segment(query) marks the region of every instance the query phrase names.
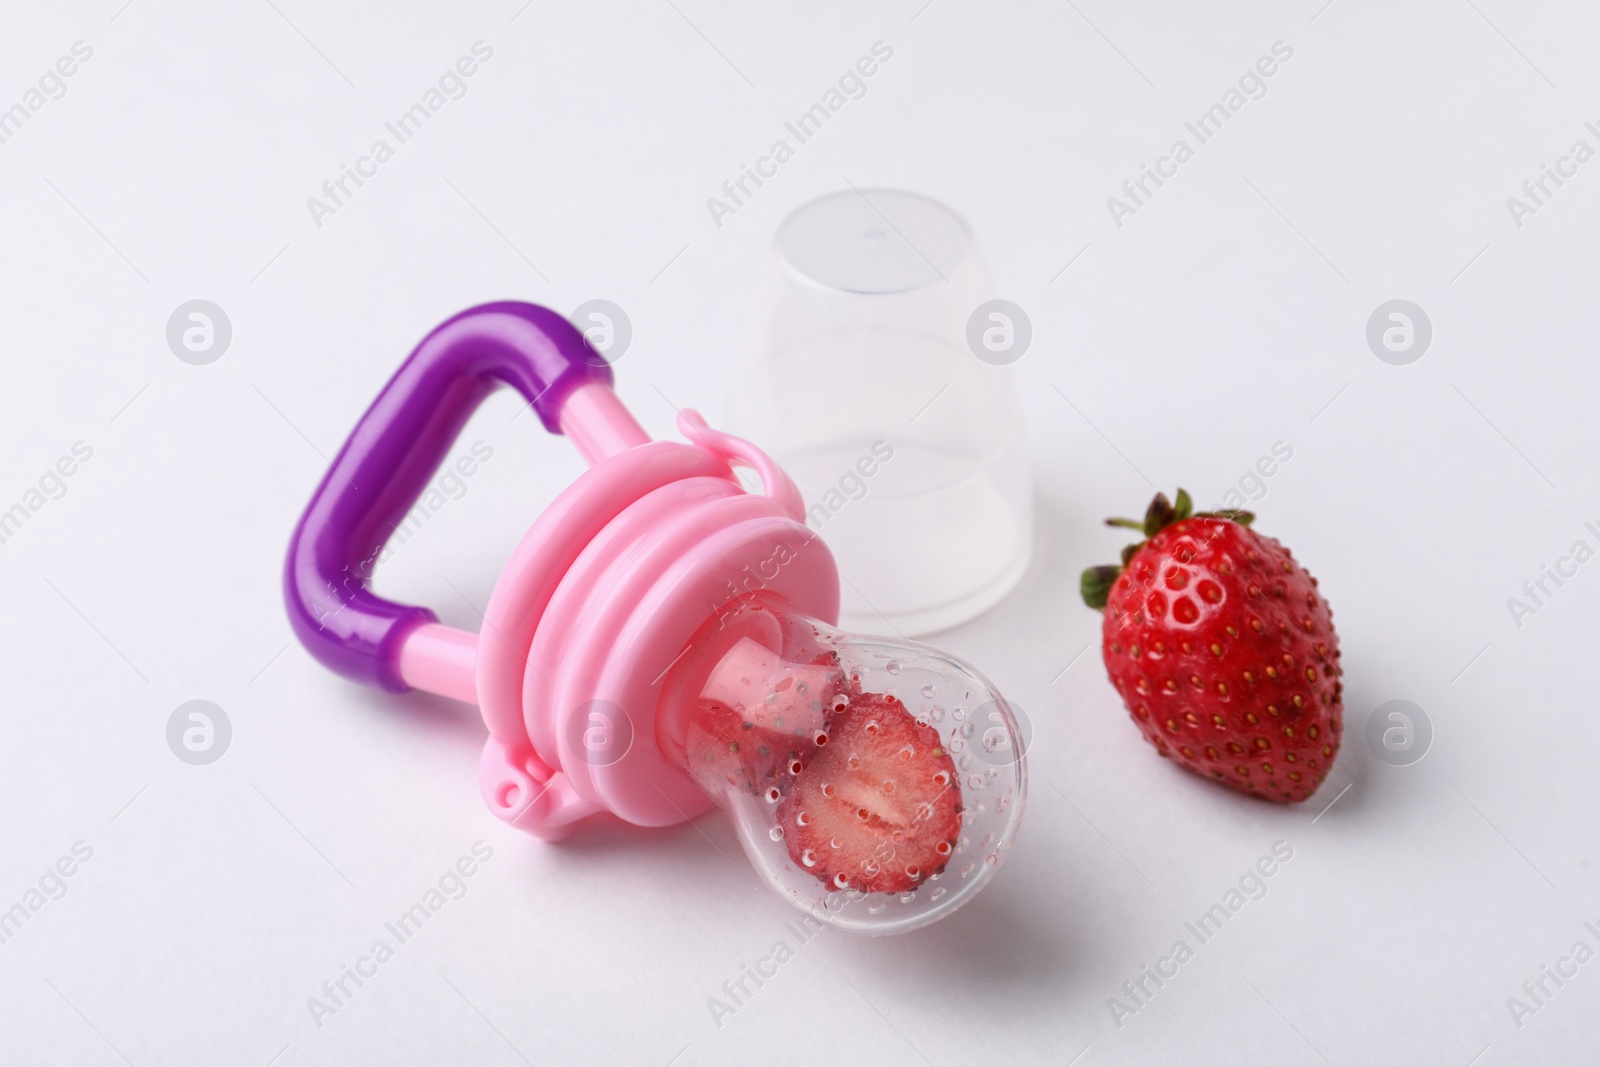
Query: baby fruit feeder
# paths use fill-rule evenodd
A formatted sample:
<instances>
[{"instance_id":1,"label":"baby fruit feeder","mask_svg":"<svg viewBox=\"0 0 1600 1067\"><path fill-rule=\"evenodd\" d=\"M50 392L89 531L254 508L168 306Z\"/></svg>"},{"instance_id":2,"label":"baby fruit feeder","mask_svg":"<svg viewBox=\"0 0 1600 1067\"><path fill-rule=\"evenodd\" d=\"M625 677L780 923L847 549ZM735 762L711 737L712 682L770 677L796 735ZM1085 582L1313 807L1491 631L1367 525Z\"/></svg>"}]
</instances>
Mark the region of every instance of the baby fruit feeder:
<instances>
[{"instance_id":1,"label":"baby fruit feeder","mask_svg":"<svg viewBox=\"0 0 1600 1067\"><path fill-rule=\"evenodd\" d=\"M564 317L531 303L503 302L474 307L444 322L418 345L363 416L317 489L290 542L284 586L293 629L312 654L332 670L392 693L417 688L478 705L490 733L478 770L483 797L497 818L541 838L559 839L584 817L605 812L642 827L678 824L719 805L730 815L752 864L781 896L831 926L869 933L898 932L931 922L964 903L990 879L1015 835L1025 795L1025 769L1013 710L974 668L924 645L838 632L839 577L829 549L805 525L803 503L790 478L751 443L714 430L689 409L677 421L689 443L651 440L613 393L611 368ZM370 589L373 560L424 489L475 406L501 383L517 389L552 433L568 435L591 467L545 509L507 562L476 634L441 625L431 610L384 600ZM734 467L753 469L762 491L746 491Z\"/></svg>"}]
</instances>

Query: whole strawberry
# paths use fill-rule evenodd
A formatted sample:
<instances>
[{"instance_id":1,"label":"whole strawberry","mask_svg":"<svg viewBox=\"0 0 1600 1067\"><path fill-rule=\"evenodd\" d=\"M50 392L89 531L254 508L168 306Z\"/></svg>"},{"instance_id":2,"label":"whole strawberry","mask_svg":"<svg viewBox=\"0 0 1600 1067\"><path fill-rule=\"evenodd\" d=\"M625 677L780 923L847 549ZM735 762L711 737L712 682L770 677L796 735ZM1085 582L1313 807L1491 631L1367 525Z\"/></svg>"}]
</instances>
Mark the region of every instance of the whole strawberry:
<instances>
[{"instance_id":1,"label":"whole strawberry","mask_svg":"<svg viewBox=\"0 0 1600 1067\"><path fill-rule=\"evenodd\" d=\"M1339 650L1329 607L1313 578L1278 541L1248 529L1255 516L1246 511L1193 513L1190 495L1180 488L1175 505L1158 493L1141 522L1111 518L1106 524L1139 529L1147 539L1124 549L1122 567L1091 567L1082 574L1081 591L1087 605L1104 611L1102 650L1108 674L1143 734L1164 755L1183 767L1252 795L1279 802L1300 802L1311 796L1325 779L1341 744L1342 714Z\"/></svg>"}]
</instances>

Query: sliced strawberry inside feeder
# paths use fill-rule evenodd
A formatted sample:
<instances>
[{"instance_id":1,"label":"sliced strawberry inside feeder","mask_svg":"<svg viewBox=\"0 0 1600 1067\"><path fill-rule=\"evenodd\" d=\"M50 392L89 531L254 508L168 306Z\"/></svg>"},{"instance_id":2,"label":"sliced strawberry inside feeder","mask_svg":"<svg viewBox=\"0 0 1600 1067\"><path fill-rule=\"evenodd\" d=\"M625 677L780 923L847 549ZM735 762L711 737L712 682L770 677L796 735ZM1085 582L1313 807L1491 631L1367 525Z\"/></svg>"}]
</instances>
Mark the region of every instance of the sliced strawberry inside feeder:
<instances>
[{"instance_id":1,"label":"sliced strawberry inside feeder","mask_svg":"<svg viewBox=\"0 0 1600 1067\"><path fill-rule=\"evenodd\" d=\"M747 637L739 639L713 668L701 692L703 697L729 706L757 727L803 736L822 730L831 699L842 683L842 673L834 663L824 660L809 664L791 664L764 645Z\"/></svg>"},{"instance_id":2,"label":"sliced strawberry inside feeder","mask_svg":"<svg viewBox=\"0 0 1600 1067\"><path fill-rule=\"evenodd\" d=\"M988 880L1010 843L1025 784L1015 726L999 693L970 667L917 645L844 634L813 618L788 614L782 602L757 596L721 612L707 621L664 676L657 734L663 754L680 766L732 817L742 846L763 878L791 902L832 926L888 933L911 929L959 905ZM978 722L1007 729L1009 761L959 751ZM957 758L985 764L958 778ZM952 862L970 834L974 845L959 865ZM910 708L897 693L918 694Z\"/></svg>"},{"instance_id":3,"label":"sliced strawberry inside feeder","mask_svg":"<svg viewBox=\"0 0 1600 1067\"><path fill-rule=\"evenodd\" d=\"M827 721L827 741L801 769L777 813L793 862L834 888L887 893L909 891L943 870L953 853L960 831L961 796L953 762L933 727L918 722L897 698L880 694L857 693Z\"/></svg>"},{"instance_id":4,"label":"sliced strawberry inside feeder","mask_svg":"<svg viewBox=\"0 0 1600 1067\"><path fill-rule=\"evenodd\" d=\"M702 700L696 713L691 717L685 741L690 770L703 782L721 780L755 794L762 794L788 780L792 767L809 753L813 739L758 726L727 705L717 701Z\"/></svg>"}]
</instances>

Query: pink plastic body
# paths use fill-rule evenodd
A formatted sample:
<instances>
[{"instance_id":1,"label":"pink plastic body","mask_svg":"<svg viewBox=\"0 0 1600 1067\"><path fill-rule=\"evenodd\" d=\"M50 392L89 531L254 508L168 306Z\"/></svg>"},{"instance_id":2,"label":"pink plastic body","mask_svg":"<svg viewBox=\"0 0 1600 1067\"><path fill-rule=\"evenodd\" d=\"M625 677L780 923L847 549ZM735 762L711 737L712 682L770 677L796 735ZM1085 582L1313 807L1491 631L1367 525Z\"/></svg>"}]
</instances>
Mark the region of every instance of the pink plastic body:
<instances>
[{"instance_id":1,"label":"pink plastic body","mask_svg":"<svg viewBox=\"0 0 1600 1067\"><path fill-rule=\"evenodd\" d=\"M419 626L406 637L398 663L408 685L478 705L490 733L480 764L480 788L496 817L530 833L554 840L585 816L606 811L637 825L664 826L702 815L713 803L684 773L664 760L656 741L656 712L662 680L694 634L714 613L743 594L764 590L782 596L804 614L832 623L837 617L840 585L832 555L806 527L799 491L777 465L750 443L710 429L693 410L680 415L679 428L694 443L652 442L607 386L592 383L575 390L562 409L560 425L592 467L553 501L528 532L501 573L478 636L435 623ZM747 493L734 475L734 465L751 467L762 481L762 493Z\"/></svg>"}]
</instances>

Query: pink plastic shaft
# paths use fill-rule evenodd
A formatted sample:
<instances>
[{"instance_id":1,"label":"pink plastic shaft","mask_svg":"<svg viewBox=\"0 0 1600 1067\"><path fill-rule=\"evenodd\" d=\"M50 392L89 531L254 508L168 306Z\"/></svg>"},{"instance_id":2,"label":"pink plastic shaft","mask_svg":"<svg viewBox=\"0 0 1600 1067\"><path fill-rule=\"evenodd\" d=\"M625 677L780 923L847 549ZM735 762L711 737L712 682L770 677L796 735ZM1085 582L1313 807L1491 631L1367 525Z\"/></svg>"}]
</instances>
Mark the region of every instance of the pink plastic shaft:
<instances>
[{"instance_id":1,"label":"pink plastic shaft","mask_svg":"<svg viewBox=\"0 0 1600 1067\"><path fill-rule=\"evenodd\" d=\"M439 624L422 624L408 635L401 649L399 667L402 678L408 686L472 704L477 704L475 665L478 639L475 634Z\"/></svg>"},{"instance_id":2,"label":"pink plastic shaft","mask_svg":"<svg viewBox=\"0 0 1600 1067\"><path fill-rule=\"evenodd\" d=\"M609 457L635 446L648 443L651 439L608 385L596 382L583 385L572 392L561 409L560 422L563 433L571 438L581 455L592 466Z\"/></svg>"}]
</instances>

